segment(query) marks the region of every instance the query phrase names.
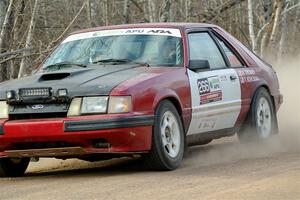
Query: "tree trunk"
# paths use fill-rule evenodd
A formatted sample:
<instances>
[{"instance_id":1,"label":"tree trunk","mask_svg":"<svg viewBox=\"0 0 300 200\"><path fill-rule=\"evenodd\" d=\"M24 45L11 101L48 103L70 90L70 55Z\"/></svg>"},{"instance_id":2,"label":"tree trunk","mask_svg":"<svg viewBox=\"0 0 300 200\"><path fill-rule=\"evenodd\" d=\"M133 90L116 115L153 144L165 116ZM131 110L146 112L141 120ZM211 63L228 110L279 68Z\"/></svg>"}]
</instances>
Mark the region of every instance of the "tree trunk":
<instances>
[{"instance_id":1,"label":"tree trunk","mask_svg":"<svg viewBox=\"0 0 300 200\"><path fill-rule=\"evenodd\" d=\"M176 4L178 3L174 1L170 6L169 19L169 20L167 21L172 22L176 21L176 16L178 13L176 10L178 9L175 9L179 7L180 6Z\"/></svg>"},{"instance_id":2,"label":"tree trunk","mask_svg":"<svg viewBox=\"0 0 300 200\"><path fill-rule=\"evenodd\" d=\"M280 14L281 12L282 7L282 3L281 0L278 0L274 3L276 4L275 8L276 6L276 11L274 21L272 30L270 38L270 41L271 45L274 45L274 43L278 27Z\"/></svg>"},{"instance_id":3,"label":"tree trunk","mask_svg":"<svg viewBox=\"0 0 300 200\"><path fill-rule=\"evenodd\" d=\"M1 53L4 49L4 40L6 39L5 37L8 33L9 19L11 15L13 6L13 0L10 0L6 13L4 19L2 27L0 34L0 51Z\"/></svg>"},{"instance_id":4,"label":"tree trunk","mask_svg":"<svg viewBox=\"0 0 300 200\"><path fill-rule=\"evenodd\" d=\"M264 57L265 55L265 51L267 44L267 40L270 34L271 28L271 21L273 21L272 16L275 16L272 13L272 4L271 0L264 0L263 10L264 12L264 25L268 24L267 25L263 33L263 34L260 47L260 53L261 57Z\"/></svg>"},{"instance_id":5,"label":"tree trunk","mask_svg":"<svg viewBox=\"0 0 300 200\"><path fill-rule=\"evenodd\" d=\"M0 53L6 50L8 50L9 46L10 33L12 28L13 27L8 25L11 23L11 17L13 6L13 0L10 0L6 12L3 22L2 27L0 34ZM0 82L7 80L9 76L8 74L8 70L10 67L10 62L7 62L0 65Z\"/></svg>"},{"instance_id":6,"label":"tree trunk","mask_svg":"<svg viewBox=\"0 0 300 200\"><path fill-rule=\"evenodd\" d=\"M130 2L131 4L130 0L124 0L124 7L123 11L124 23L127 24L129 23L130 9Z\"/></svg>"},{"instance_id":7,"label":"tree trunk","mask_svg":"<svg viewBox=\"0 0 300 200\"><path fill-rule=\"evenodd\" d=\"M160 17L160 20L158 21L163 22L167 22L169 21L170 13L171 2L170 1L172 0L164 0L162 10Z\"/></svg>"},{"instance_id":8,"label":"tree trunk","mask_svg":"<svg viewBox=\"0 0 300 200\"><path fill-rule=\"evenodd\" d=\"M87 18L88 27L92 27L92 23L91 10L91 4L90 0L87 0L87 4L86 8Z\"/></svg>"},{"instance_id":9,"label":"tree trunk","mask_svg":"<svg viewBox=\"0 0 300 200\"><path fill-rule=\"evenodd\" d=\"M186 0L185 3L185 20L186 22L190 22L191 20L191 0Z\"/></svg>"},{"instance_id":10,"label":"tree trunk","mask_svg":"<svg viewBox=\"0 0 300 200\"><path fill-rule=\"evenodd\" d=\"M298 30L300 23L300 7L299 5L296 11L295 18L295 20L293 26L292 39L296 41L300 41L299 30L298 32L299 28Z\"/></svg>"},{"instance_id":11,"label":"tree trunk","mask_svg":"<svg viewBox=\"0 0 300 200\"><path fill-rule=\"evenodd\" d=\"M105 24L106 26L109 25L108 12L108 0L105 0L104 3L105 12L104 10L105 16Z\"/></svg>"},{"instance_id":12,"label":"tree trunk","mask_svg":"<svg viewBox=\"0 0 300 200\"><path fill-rule=\"evenodd\" d=\"M46 2L43 2L42 7L42 11L44 16L43 17L43 21L45 28L45 35L48 41L50 41L50 31L49 33L50 28L48 24L48 22L47 11L46 13L47 9Z\"/></svg>"},{"instance_id":13,"label":"tree trunk","mask_svg":"<svg viewBox=\"0 0 300 200\"><path fill-rule=\"evenodd\" d=\"M151 23L156 22L156 18L155 5L154 0L148 0L148 4L149 16L149 20Z\"/></svg>"},{"instance_id":14,"label":"tree trunk","mask_svg":"<svg viewBox=\"0 0 300 200\"><path fill-rule=\"evenodd\" d=\"M0 0L0 27L1 29L5 18L5 17L8 5L8 0Z\"/></svg>"},{"instance_id":15,"label":"tree trunk","mask_svg":"<svg viewBox=\"0 0 300 200\"><path fill-rule=\"evenodd\" d=\"M254 31L254 27L253 12L253 7L252 0L248 0L248 22L249 36L251 40L251 47L253 52L254 52L258 51L256 49L256 40Z\"/></svg>"},{"instance_id":16,"label":"tree trunk","mask_svg":"<svg viewBox=\"0 0 300 200\"><path fill-rule=\"evenodd\" d=\"M32 12L31 19L29 24L29 28L26 39L25 48L27 48L31 47L32 43L34 27L35 25L35 20L36 12L38 5L38 0L35 0L34 2L34 6ZM23 57L21 61L20 66L18 77L19 78L23 76L25 72L25 68L27 64L27 62L26 53L24 53Z\"/></svg>"},{"instance_id":17,"label":"tree trunk","mask_svg":"<svg viewBox=\"0 0 300 200\"><path fill-rule=\"evenodd\" d=\"M21 16L24 16L25 6L25 0L18 0L14 5L15 9L13 17L14 19L12 31L12 44L10 48L10 51L14 52L13 51L18 49L23 41L20 38L19 40L20 26L18 26L24 22L24 18ZM18 76L19 66L19 62L17 61L11 60L10 63L10 79L19 77ZM49 32L48 34L47 30L45 35L48 40L48 38Z\"/></svg>"},{"instance_id":18,"label":"tree trunk","mask_svg":"<svg viewBox=\"0 0 300 200\"><path fill-rule=\"evenodd\" d=\"M287 13L283 13L282 18L281 27L282 25L281 31L282 29L281 36L279 43L279 44L278 58L280 63L282 59L286 54L287 52L285 51L287 50L286 47L288 35L288 28L287 17ZM285 1L285 9L284 9L285 11L288 7L289 2L287 1Z\"/></svg>"}]
</instances>

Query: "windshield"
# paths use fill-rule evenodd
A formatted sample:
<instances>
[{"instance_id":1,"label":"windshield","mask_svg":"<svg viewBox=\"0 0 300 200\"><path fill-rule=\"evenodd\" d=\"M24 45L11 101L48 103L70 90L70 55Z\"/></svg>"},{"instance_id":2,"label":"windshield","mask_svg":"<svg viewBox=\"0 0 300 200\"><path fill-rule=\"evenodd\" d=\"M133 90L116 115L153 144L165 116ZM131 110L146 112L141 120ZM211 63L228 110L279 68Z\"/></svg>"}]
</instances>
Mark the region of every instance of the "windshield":
<instances>
[{"instance_id":1,"label":"windshield","mask_svg":"<svg viewBox=\"0 0 300 200\"><path fill-rule=\"evenodd\" d=\"M120 60L128 60L141 63L147 63L151 66L179 66L183 64L183 51L182 42L179 30L175 29L147 29L125 29L101 31L84 33L72 35L65 39L48 58L43 64L43 68L58 63L63 63L65 62L70 63L83 64L85 65L93 63L107 63L107 61Z\"/></svg>"}]
</instances>

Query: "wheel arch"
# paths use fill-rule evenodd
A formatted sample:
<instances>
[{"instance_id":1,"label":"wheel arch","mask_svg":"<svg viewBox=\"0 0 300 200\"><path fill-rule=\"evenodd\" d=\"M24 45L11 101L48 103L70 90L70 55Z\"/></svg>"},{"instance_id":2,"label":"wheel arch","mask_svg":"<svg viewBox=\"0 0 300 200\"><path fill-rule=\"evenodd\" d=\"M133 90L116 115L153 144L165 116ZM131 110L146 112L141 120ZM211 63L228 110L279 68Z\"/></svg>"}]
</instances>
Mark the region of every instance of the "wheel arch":
<instances>
[{"instance_id":1,"label":"wheel arch","mask_svg":"<svg viewBox=\"0 0 300 200\"><path fill-rule=\"evenodd\" d=\"M256 131L257 124L256 126L256 122L257 120L256 111L256 100L260 93L259 90L264 89L263 93L267 93L271 102L270 108L271 110L273 123L271 123L271 132L268 134L277 134L278 132L278 126L276 112L275 113L274 97L272 94L270 89L267 84L261 84L256 87L251 96L251 100L248 112L247 113L246 117L241 126L239 132L238 130L238 135L241 140L245 140L245 141L250 139L249 134L259 134L257 129ZM253 130L251 129L256 128Z\"/></svg>"},{"instance_id":2,"label":"wheel arch","mask_svg":"<svg viewBox=\"0 0 300 200\"><path fill-rule=\"evenodd\" d=\"M247 113L246 117L242 124L242 130L243 128L248 122L250 113L251 113L251 109L255 96L260 89L262 88L267 89L265 90L269 93L272 105L274 112L274 116L277 123L277 117L275 111L275 100L273 95L272 94L270 89L266 83L262 83L258 85L257 86L254 91L251 97L251 99L249 109ZM278 132L278 126L276 125L277 130Z\"/></svg>"},{"instance_id":3,"label":"wheel arch","mask_svg":"<svg viewBox=\"0 0 300 200\"><path fill-rule=\"evenodd\" d=\"M178 96L175 92L171 90L166 90L168 91L160 92L158 93L155 98L153 104L153 108L154 112L156 111L158 106L162 101L167 100L171 102L175 107L179 115L181 122L183 126L185 134L187 132L187 128L184 122L183 117L183 107Z\"/></svg>"},{"instance_id":4,"label":"wheel arch","mask_svg":"<svg viewBox=\"0 0 300 200\"><path fill-rule=\"evenodd\" d=\"M258 85L254 91L252 95L250 105L252 105L253 101L254 98L260 88L262 88L266 89L270 96L272 103L273 109L275 109L275 101L274 96L273 96L271 91L267 84L266 83L262 83ZM248 114L250 110L251 109L249 109Z\"/></svg>"}]
</instances>

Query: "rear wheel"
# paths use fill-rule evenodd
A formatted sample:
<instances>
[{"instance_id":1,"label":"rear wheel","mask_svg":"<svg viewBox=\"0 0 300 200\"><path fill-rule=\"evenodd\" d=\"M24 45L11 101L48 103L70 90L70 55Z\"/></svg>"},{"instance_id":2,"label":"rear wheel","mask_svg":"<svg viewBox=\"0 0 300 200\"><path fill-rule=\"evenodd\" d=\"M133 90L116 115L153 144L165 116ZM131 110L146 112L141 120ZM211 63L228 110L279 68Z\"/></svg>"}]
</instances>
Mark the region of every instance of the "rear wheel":
<instances>
[{"instance_id":1,"label":"rear wheel","mask_svg":"<svg viewBox=\"0 0 300 200\"><path fill-rule=\"evenodd\" d=\"M250 111L244 124L241 130L238 135L240 140L243 141L264 140L270 137L272 134L277 132L277 120L276 115L272 101L270 96L268 92L265 88L260 88L256 93L251 104Z\"/></svg>"},{"instance_id":2,"label":"rear wheel","mask_svg":"<svg viewBox=\"0 0 300 200\"><path fill-rule=\"evenodd\" d=\"M30 158L1 158L0 161L0 176L3 177L18 177L24 175L25 172L29 164L30 160Z\"/></svg>"},{"instance_id":3,"label":"rear wheel","mask_svg":"<svg viewBox=\"0 0 300 200\"><path fill-rule=\"evenodd\" d=\"M181 163L183 157L184 149L184 136L183 127L178 113L174 105L169 101L165 100L159 104L155 114L155 122L153 130L152 143L152 148L149 154L146 154L144 157L146 163L148 167L152 169L159 170L173 170L177 168Z\"/></svg>"}]
</instances>

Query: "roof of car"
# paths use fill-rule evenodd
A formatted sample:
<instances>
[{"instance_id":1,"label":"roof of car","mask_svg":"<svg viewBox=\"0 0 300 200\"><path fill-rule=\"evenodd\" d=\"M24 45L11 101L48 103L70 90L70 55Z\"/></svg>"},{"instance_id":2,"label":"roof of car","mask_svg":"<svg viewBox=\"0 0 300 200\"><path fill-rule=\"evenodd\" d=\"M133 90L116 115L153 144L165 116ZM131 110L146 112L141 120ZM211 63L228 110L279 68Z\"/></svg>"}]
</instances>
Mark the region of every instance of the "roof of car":
<instances>
[{"instance_id":1,"label":"roof of car","mask_svg":"<svg viewBox=\"0 0 300 200\"><path fill-rule=\"evenodd\" d=\"M79 30L72 33L71 34L71 35L74 34L86 32L97 31L103 30L118 29L137 28L177 28L181 29L200 28L213 27L217 27L216 25L203 23L141 23L137 24L127 24L117 25L107 26L97 27Z\"/></svg>"}]
</instances>

